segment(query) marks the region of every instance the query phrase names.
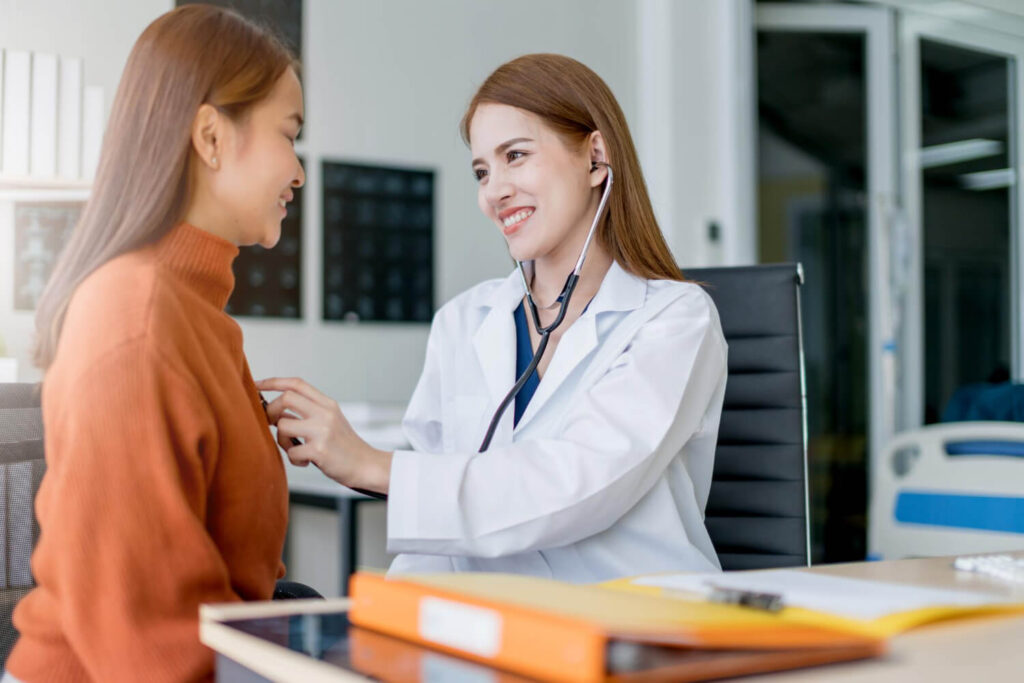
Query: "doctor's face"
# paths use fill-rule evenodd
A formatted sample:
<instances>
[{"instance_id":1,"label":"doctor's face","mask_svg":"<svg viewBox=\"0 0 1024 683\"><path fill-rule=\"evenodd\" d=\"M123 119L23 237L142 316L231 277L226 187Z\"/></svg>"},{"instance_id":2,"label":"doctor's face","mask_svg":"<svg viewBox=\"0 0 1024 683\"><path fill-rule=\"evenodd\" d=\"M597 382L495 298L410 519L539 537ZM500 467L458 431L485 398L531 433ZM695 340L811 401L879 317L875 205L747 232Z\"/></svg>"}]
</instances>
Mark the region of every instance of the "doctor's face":
<instances>
[{"instance_id":1,"label":"doctor's face","mask_svg":"<svg viewBox=\"0 0 1024 683\"><path fill-rule=\"evenodd\" d=\"M521 261L535 260L569 254L575 259L589 229L599 197L595 192L590 171L590 158L586 144L571 145L535 114L508 105L485 103L477 108L469 125L473 171L478 183L478 203L481 210L502 231L513 259Z\"/></svg>"}]
</instances>

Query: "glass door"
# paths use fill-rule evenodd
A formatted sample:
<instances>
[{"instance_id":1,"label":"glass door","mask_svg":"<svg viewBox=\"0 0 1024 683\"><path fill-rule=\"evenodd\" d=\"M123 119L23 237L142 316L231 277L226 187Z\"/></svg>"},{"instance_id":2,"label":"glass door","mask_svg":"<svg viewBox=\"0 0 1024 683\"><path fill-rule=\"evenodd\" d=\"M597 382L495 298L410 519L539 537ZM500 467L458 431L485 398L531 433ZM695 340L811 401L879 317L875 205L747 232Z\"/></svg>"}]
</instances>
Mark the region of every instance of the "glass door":
<instances>
[{"instance_id":1,"label":"glass door","mask_svg":"<svg viewBox=\"0 0 1024 683\"><path fill-rule=\"evenodd\" d=\"M884 443L892 429L893 372L891 315L888 307L889 233L895 211L896 183L893 36L891 11L879 7L806 6L760 3L757 14L758 212L758 250L760 262L796 261L803 264L806 283L802 295L809 428L808 451L812 561L823 562L864 559L866 551L866 513L869 452Z\"/></svg>"},{"instance_id":2,"label":"glass door","mask_svg":"<svg viewBox=\"0 0 1024 683\"><path fill-rule=\"evenodd\" d=\"M974 396L987 388L1021 376L1020 311L1020 279L1021 247L1018 231L1021 191L1017 168L1022 154L1018 105L1014 95L1024 88L1019 68L1024 41L1005 35L907 13L901 29L904 158L909 240L907 285L898 300L907 313L901 334L903 340L900 429L912 429L923 424L968 419L1014 419L1013 415L976 415Z\"/></svg>"}]
</instances>

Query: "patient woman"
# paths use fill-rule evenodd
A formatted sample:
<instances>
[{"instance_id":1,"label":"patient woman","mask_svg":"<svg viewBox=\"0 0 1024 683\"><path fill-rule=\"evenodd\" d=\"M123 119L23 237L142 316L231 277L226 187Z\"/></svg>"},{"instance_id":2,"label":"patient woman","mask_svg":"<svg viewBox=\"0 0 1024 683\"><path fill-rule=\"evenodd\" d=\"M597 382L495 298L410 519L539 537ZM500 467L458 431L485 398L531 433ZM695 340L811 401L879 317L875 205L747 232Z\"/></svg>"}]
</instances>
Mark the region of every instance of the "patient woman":
<instances>
[{"instance_id":1,"label":"patient woman","mask_svg":"<svg viewBox=\"0 0 1024 683\"><path fill-rule=\"evenodd\" d=\"M41 536L31 564L38 586L19 603L13 620L21 635L8 661L4 681L190 681L212 677L213 655L198 640L198 610L200 603L269 599L283 570L280 558L287 524L287 487L282 463L244 357L241 329L223 310L233 288L232 264L240 245L275 245L287 204L305 176L292 147L303 119L302 93L293 57L279 41L232 12L193 4L162 15L144 31L131 52L114 101L91 197L37 309L37 360L45 375L42 395L47 469L36 500Z\"/></svg>"}]
</instances>

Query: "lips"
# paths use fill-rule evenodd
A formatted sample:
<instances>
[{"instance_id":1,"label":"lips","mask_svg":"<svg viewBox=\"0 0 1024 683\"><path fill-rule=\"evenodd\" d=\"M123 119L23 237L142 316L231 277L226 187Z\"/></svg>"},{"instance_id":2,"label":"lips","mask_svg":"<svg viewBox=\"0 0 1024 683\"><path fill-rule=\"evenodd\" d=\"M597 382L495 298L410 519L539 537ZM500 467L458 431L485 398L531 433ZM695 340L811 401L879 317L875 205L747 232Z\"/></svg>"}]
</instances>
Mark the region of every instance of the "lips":
<instances>
[{"instance_id":1,"label":"lips","mask_svg":"<svg viewBox=\"0 0 1024 683\"><path fill-rule=\"evenodd\" d=\"M287 204L292 201L294 195L290 194L284 195L278 198L277 203L282 212L282 216L287 215Z\"/></svg>"},{"instance_id":2,"label":"lips","mask_svg":"<svg viewBox=\"0 0 1024 683\"><path fill-rule=\"evenodd\" d=\"M512 234L519 230L522 226L533 214L535 210L533 207L513 207L499 213L499 219L501 220L503 233L507 236Z\"/></svg>"}]
</instances>

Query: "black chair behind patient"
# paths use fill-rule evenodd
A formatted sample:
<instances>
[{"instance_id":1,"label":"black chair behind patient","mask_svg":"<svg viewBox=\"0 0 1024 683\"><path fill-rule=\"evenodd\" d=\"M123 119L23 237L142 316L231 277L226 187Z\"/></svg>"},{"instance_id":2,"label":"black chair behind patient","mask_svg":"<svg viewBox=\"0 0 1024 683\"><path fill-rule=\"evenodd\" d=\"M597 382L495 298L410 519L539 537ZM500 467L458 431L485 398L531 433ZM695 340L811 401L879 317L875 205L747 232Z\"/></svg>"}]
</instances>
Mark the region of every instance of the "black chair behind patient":
<instances>
[{"instance_id":1,"label":"black chair behind patient","mask_svg":"<svg viewBox=\"0 0 1024 683\"><path fill-rule=\"evenodd\" d=\"M40 400L37 384L0 384L0 515L2 519L0 541L0 663L5 661L17 638L17 632L10 621L17 602L35 586L29 564L32 551L39 535L39 527L34 514L34 499L45 470Z\"/></svg>"},{"instance_id":2,"label":"black chair behind patient","mask_svg":"<svg viewBox=\"0 0 1024 683\"><path fill-rule=\"evenodd\" d=\"M799 264L684 269L684 276L703 285L717 306L728 346L728 378L705 522L724 569L749 569L808 565L810 560L806 450L806 406L800 310L800 288L804 280Z\"/></svg>"}]
</instances>

